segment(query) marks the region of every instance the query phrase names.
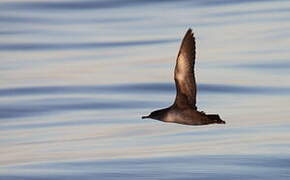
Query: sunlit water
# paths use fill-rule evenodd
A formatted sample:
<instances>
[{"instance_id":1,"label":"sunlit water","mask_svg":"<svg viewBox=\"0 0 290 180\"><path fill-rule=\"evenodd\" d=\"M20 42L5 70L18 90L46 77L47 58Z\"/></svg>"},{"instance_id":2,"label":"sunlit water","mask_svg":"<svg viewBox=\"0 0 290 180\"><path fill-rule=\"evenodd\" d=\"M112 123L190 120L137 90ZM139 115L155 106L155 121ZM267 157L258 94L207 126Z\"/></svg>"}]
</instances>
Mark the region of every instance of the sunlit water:
<instances>
[{"instance_id":1,"label":"sunlit water","mask_svg":"<svg viewBox=\"0 0 290 180\"><path fill-rule=\"evenodd\" d=\"M0 54L1 58L0 73L0 179L157 179L290 179L290 32L290 2L281 0L273 1L218 1L214 0L178 1L138 1L124 0L51 1L1 0L0 5ZM141 115L146 115L155 109L168 106L173 102L175 94L173 75L175 60L182 36L190 26L195 32L197 43L196 77L199 85L198 98L198 108L209 113L218 113L228 123L224 125L214 125L197 127L163 123L152 120L140 120Z\"/></svg>"}]
</instances>

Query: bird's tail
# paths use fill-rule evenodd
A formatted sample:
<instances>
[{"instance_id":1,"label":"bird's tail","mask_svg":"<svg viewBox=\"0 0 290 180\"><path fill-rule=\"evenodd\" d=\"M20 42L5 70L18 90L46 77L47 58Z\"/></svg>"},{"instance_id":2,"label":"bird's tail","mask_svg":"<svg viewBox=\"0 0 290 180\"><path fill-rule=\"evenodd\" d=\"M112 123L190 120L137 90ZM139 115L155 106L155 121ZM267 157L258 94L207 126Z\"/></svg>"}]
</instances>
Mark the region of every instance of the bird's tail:
<instances>
[{"instance_id":1,"label":"bird's tail","mask_svg":"<svg viewBox=\"0 0 290 180\"><path fill-rule=\"evenodd\" d=\"M218 114L207 114L207 117L213 121L217 124L225 124L226 122L222 120Z\"/></svg>"}]
</instances>

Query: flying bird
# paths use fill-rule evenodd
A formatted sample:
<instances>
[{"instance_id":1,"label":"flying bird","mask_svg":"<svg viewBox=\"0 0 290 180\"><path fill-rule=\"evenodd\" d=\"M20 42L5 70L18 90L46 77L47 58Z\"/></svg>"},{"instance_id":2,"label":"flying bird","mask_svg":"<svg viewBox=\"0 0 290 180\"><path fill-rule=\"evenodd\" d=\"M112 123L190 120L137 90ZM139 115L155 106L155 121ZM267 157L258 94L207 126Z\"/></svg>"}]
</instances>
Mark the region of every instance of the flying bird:
<instances>
[{"instance_id":1,"label":"flying bird","mask_svg":"<svg viewBox=\"0 0 290 180\"><path fill-rule=\"evenodd\" d=\"M197 89L194 70L195 63L196 49L195 38L193 34L191 29L188 29L182 41L180 49L176 60L176 64L174 73L174 77L176 88L176 97L174 103L169 107L151 112L148 116L142 116L142 119L149 118L157 120L166 122L183 124L188 125L196 125L219 124L225 124L225 121L222 120L218 114L207 114L202 111L198 111L196 105L196 97Z\"/></svg>"}]
</instances>

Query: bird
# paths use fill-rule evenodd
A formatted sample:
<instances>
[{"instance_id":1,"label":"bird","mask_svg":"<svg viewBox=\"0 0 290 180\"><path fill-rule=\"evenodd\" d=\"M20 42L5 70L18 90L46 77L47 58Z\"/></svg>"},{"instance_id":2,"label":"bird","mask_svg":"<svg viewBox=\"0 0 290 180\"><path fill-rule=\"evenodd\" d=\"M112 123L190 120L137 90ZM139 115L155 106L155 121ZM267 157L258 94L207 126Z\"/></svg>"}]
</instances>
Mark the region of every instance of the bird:
<instances>
[{"instance_id":1,"label":"bird","mask_svg":"<svg viewBox=\"0 0 290 180\"><path fill-rule=\"evenodd\" d=\"M189 28L186 33L183 39L177 56L175 68L174 73L174 77L176 89L176 95L174 103L169 107L151 112L148 116L142 116L142 119L146 119L148 118L165 122L172 123L176 123L186 125L192 125L196 126L200 125L217 124L225 124L225 121L222 120L218 114L206 114L205 112L197 110L196 101L197 88L194 69L195 65L196 53L196 41L194 35L191 28Z\"/></svg>"}]
</instances>

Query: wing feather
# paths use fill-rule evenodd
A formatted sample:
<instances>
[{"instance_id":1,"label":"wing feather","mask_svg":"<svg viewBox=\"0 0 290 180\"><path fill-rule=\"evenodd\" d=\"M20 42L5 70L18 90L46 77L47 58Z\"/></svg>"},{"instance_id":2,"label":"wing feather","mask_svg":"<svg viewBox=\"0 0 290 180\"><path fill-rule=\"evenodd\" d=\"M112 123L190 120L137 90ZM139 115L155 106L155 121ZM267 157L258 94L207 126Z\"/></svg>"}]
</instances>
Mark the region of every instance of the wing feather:
<instances>
[{"instance_id":1,"label":"wing feather","mask_svg":"<svg viewBox=\"0 0 290 180\"><path fill-rule=\"evenodd\" d=\"M188 30L184 37L177 57L174 76L176 87L177 92L175 102L176 105L181 107L184 106L191 106L196 109L196 84L194 71L195 59L195 39L194 37L191 29L188 29Z\"/></svg>"}]
</instances>

